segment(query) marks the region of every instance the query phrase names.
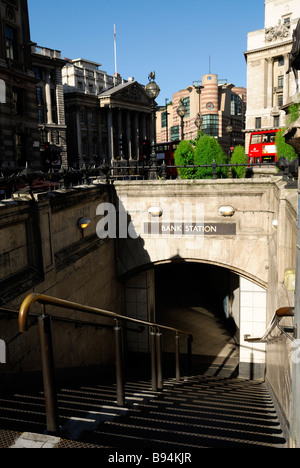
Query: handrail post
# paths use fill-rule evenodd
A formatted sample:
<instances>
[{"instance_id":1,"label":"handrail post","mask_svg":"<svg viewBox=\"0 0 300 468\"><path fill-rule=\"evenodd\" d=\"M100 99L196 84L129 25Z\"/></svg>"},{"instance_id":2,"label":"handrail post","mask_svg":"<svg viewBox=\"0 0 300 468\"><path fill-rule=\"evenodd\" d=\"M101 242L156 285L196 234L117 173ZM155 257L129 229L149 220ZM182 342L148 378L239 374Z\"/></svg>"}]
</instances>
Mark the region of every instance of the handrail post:
<instances>
[{"instance_id":1,"label":"handrail post","mask_svg":"<svg viewBox=\"0 0 300 468\"><path fill-rule=\"evenodd\" d=\"M54 434L58 432L59 428L58 417L58 411L57 398L55 386L54 371L53 348L52 342L51 317L47 316L43 314L38 320L38 325L40 338L42 362L44 389L46 411L47 431ZM44 311L44 305L43 307L43 313Z\"/></svg>"},{"instance_id":2,"label":"handrail post","mask_svg":"<svg viewBox=\"0 0 300 468\"><path fill-rule=\"evenodd\" d=\"M150 332L150 336L151 356L151 372L152 390L156 392L157 390L157 377L156 358L156 334L154 331L153 327L151 327Z\"/></svg>"},{"instance_id":3,"label":"handrail post","mask_svg":"<svg viewBox=\"0 0 300 468\"><path fill-rule=\"evenodd\" d=\"M179 381L180 381L180 337L178 332L176 332L175 340L176 358L176 380Z\"/></svg>"},{"instance_id":4,"label":"handrail post","mask_svg":"<svg viewBox=\"0 0 300 468\"><path fill-rule=\"evenodd\" d=\"M160 391L161 390L163 389L163 385L162 366L162 333L161 333L159 328L157 329L156 338L156 343L157 363L157 387Z\"/></svg>"},{"instance_id":5,"label":"handrail post","mask_svg":"<svg viewBox=\"0 0 300 468\"><path fill-rule=\"evenodd\" d=\"M187 345L188 363L188 375L190 375L192 374L191 370L192 372L192 348L193 336L191 335L189 335L187 341Z\"/></svg>"},{"instance_id":6,"label":"handrail post","mask_svg":"<svg viewBox=\"0 0 300 468\"><path fill-rule=\"evenodd\" d=\"M118 406L124 406L125 404L124 376L123 361L123 352L122 333L122 329L118 326L118 322L116 319L114 328L115 344L115 356L116 374L117 396L117 402Z\"/></svg>"}]
</instances>

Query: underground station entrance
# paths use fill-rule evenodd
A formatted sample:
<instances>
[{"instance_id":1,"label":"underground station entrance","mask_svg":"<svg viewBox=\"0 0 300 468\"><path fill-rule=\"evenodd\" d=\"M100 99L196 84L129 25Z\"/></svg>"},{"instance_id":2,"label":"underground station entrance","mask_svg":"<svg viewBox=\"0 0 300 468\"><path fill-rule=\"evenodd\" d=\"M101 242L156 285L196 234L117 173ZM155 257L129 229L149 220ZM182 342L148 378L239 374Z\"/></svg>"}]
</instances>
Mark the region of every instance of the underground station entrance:
<instances>
[{"instance_id":1,"label":"underground station entrance","mask_svg":"<svg viewBox=\"0 0 300 468\"><path fill-rule=\"evenodd\" d=\"M239 292L240 280L239 276L224 268L212 265L197 263L180 262L155 266L156 318L156 322L193 333L192 354L192 373L218 376L235 377L239 374ZM170 361L174 353L174 338L165 334L163 346L164 352L167 357L168 367L172 367ZM183 341L181 345L182 356L186 355L187 344Z\"/></svg>"}]
</instances>

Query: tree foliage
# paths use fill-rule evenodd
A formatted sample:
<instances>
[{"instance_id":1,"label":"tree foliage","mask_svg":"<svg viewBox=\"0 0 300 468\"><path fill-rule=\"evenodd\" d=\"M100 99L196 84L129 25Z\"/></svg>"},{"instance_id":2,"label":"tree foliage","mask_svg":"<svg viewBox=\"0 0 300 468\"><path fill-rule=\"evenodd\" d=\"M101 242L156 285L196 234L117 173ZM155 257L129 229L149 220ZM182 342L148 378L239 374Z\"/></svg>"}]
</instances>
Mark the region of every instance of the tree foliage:
<instances>
[{"instance_id":1,"label":"tree foliage","mask_svg":"<svg viewBox=\"0 0 300 468\"><path fill-rule=\"evenodd\" d=\"M278 159L282 157L289 160L290 161L297 158L297 156L293 148L293 147L286 143L284 136L283 138L283 133L284 133L286 129L284 128L277 132L276 139L276 145L277 155Z\"/></svg>"},{"instance_id":2,"label":"tree foliage","mask_svg":"<svg viewBox=\"0 0 300 468\"><path fill-rule=\"evenodd\" d=\"M277 155L278 159L282 157L290 161L297 158L296 152L294 151L293 147L286 143L284 136L283 138L283 134L287 128L283 128L277 132L276 141L276 145ZM289 106L288 113L287 122L287 126L289 126L299 118L299 110L300 104L293 104Z\"/></svg>"},{"instance_id":3,"label":"tree foliage","mask_svg":"<svg viewBox=\"0 0 300 468\"><path fill-rule=\"evenodd\" d=\"M193 165L194 163L194 147L189 141L183 140L179 144L174 154L175 162L176 166ZM178 167L178 173L181 179L191 179L195 178L195 168L184 168Z\"/></svg>"},{"instance_id":4,"label":"tree foliage","mask_svg":"<svg viewBox=\"0 0 300 468\"><path fill-rule=\"evenodd\" d=\"M231 159L231 163L240 165L241 164L247 164L247 156L245 153L245 148L240 145L236 147L235 148ZM246 167L239 166L241 167L234 167L233 165L232 170L232 174L234 178L244 178L246 173L247 167L245 166Z\"/></svg>"},{"instance_id":5,"label":"tree foliage","mask_svg":"<svg viewBox=\"0 0 300 468\"><path fill-rule=\"evenodd\" d=\"M216 139L208 135L203 134L201 138L198 139L195 149L194 162L195 165L212 165L214 162L219 165L227 163L227 158L224 153L221 147ZM213 167L201 167L196 169L196 178L203 179L209 179L213 177ZM217 177L228 177L228 168L224 168L216 167L216 173Z\"/></svg>"}]
</instances>

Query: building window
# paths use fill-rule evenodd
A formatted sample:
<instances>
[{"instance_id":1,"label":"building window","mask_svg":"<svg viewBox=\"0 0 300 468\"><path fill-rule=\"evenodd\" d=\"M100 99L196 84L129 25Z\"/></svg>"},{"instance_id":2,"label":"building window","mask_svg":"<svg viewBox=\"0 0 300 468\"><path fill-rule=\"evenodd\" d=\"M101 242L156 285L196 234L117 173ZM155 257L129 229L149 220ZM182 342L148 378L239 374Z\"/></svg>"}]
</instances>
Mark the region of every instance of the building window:
<instances>
[{"instance_id":1,"label":"building window","mask_svg":"<svg viewBox=\"0 0 300 468\"><path fill-rule=\"evenodd\" d=\"M278 96L278 107L284 106L283 105L283 96L284 95L280 94Z\"/></svg>"},{"instance_id":2,"label":"building window","mask_svg":"<svg viewBox=\"0 0 300 468\"><path fill-rule=\"evenodd\" d=\"M231 94L231 115L241 115L242 113L242 102L241 98L237 95L235 94Z\"/></svg>"},{"instance_id":3,"label":"building window","mask_svg":"<svg viewBox=\"0 0 300 468\"><path fill-rule=\"evenodd\" d=\"M185 117L188 118L186 117L190 117L190 99L188 96L187 98L183 98L182 102L185 107L187 108L187 112Z\"/></svg>"},{"instance_id":4,"label":"building window","mask_svg":"<svg viewBox=\"0 0 300 468\"><path fill-rule=\"evenodd\" d=\"M93 156L97 156L98 152L98 145L96 140L93 140L92 147L93 145Z\"/></svg>"},{"instance_id":5,"label":"building window","mask_svg":"<svg viewBox=\"0 0 300 468\"><path fill-rule=\"evenodd\" d=\"M274 116L274 128L276 128L280 126L280 117L278 116Z\"/></svg>"},{"instance_id":6,"label":"building window","mask_svg":"<svg viewBox=\"0 0 300 468\"><path fill-rule=\"evenodd\" d=\"M261 129L262 124L261 119L261 117L259 117L255 119L255 129Z\"/></svg>"},{"instance_id":7,"label":"building window","mask_svg":"<svg viewBox=\"0 0 300 468\"><path fill-rule=\"evenodd\" d=\"M34 75L35 73L35 78L40 81L44 80L43 79L43 69L41 67L35 66L33 68Z\"/></svg>"},{"instance_id":8,"label":"building window","mask_svg":"<svg viewBox=\"0 0 300 468\"><path fill-rule=\"evenodd\" d=\"M171 141L174 141L179 139L179 125L171 127Z\"/></svg>"},{"instance_id":9,"label":"building window","mask_svg":"<svg viewBox=\"0 0 300 468\"><path fill-rule=\"evenodd\" d=\"M16 29L13 28L9 26L5 26L5 31L6 51L6 58L8 59L17 60L18 58L18 48L17 33Z\"/></svg>"},{"instance_id":10,"label":"building window","mask_svg":"<svg viewBox=\"0 0 300 468\"><path fill-rule=\"evenodd\" d=\"M278 58L278 66L284 66L285 62L284 57L282 56Z\"/></svg>"},{"instance_id":11,"label":"building window","mask_svg":"<svg viewBox=\"0 0 300 468\"><path fill-rule=\"evenodd\" d=\"M217 115L203 115L203 119L202 130L203 133L214 137L218 137L219 135L219 116Z\"/></svg>"},{"instance_id":12,"label":"building window","mask_svg":"<svg viewBox=\"0 0 300 468\"><path fill-rule=\"evenodd\" d=\"M161 115L161 128L166 128L167 124L167 112L162 112Z\"/></svg>"},{"instance_id":13,"label":"building window","mask_svg":"<svg viewBox=\"0 0 300 468\"><path fill-rule=\"evenodd\" d=\"M80 112L80 121L82 125L85 125L86 123L86 113L84 109L83 108Z\"/></svg>"},{"instance_id":14,"label":"building window","mask_svg":"<svg viewBox=\"0 0 300 468\"><path fill-rule=\"evenodd\" d=\"M14 87L12 90L12 113L18 115L24 115L25 111L24 100L24 91L23 89Z\"/></svg>"},{"instance_id":15,"label":"building window","mask_svg":"<svg viewBox=\"0 0 300 468\"><path fill-rule=\"evenodd\" d=\"M87 140L85 136L82 140L82 145L81 143L82 149L82 155L85 157L87 154L88 153L87 148Z\"/></svg>"},{"instance_id":16,"label":"building window","mask_svg":"<svg viewBox=\"0 0 300 468\"><path fill-rule=\"evenodd\" d=\"M93 126L96 126L97 124L97 116L95 111L92 111L91 116L91 122Z\"/></svg>"},{"instance_id":17,"label":"building window","mask_svg":"<svg viewBox=\"0 0 300 468\"><path fill-rule=\"evenodd\" d=\"M45 123L45 116L44 101L44 97L43 88L41 87L37 87L36 92L38 108L38 122L41 123Z\"/></svg>"},{"instance_id":18,"label":"building window","mask_svg":"<svg viewBox=\"0 0 300 468\"><path fill-rule=\"evenodd\" d=\"M282 75L278 76L278 87L279 89L283 89L284 83L284 77L285 76Z\"/></svg>"}]
</instances>

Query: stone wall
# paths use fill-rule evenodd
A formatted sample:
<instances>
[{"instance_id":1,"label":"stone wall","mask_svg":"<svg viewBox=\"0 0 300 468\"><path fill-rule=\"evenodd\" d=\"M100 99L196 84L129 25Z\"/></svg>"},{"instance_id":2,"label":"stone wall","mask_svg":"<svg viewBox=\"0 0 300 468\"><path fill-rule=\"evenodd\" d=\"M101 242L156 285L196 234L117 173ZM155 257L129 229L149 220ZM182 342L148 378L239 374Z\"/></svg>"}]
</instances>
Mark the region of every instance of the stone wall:
<instances>
[{"instance_id":1,"label":"stone wall","mask_svg":"<svg viewBox=\"0 0 300 468\"><path fill-rule=\"evenodd\" d=\"M285 284L285 270L295 268L298 206L296 190L286 190L282 178L269 176L256 179L235 180L169 181L126 181L92 187L79 187L71 190L40 195L37 202L21 199L0 202L0 307L17 310L26 296L33 291L145 319L155 320L155 305L153 271L155 265L182 261L216 265L227 269L240 277L235 314L240 332L241 368L251 370L255 365L263 369L266 362L266 377L288 422L290 414L291 362L291 342L285 337L271 345L257 347L244 341L244 335L261 336L278 308L294 305L294 291L288 291ZM55 362L58 369L110 363L113 357L112 323L95 317L92 319L101 323L100 327L76 327L67 323L53 322ZM0 364L0 373L40 370L40 350L36 323L30 319L29 333L19 335L16 319L0 312L0 358L5 356L6 364ZM115 205L116 222L119 229L117 239L99 238L97 207L104 202ZM195 225L195 221L202 221L202 235L190 236L148 231L149 225L163 223L174 228L181 219L184 212L187 216L188 225ZM131 326L127 335L129 350L145 351L148 347L148 339L145 333L136 334ZM92 221L90 226L83 234L76 225L79 217L88 217ZM46 309L53 315L61 314L66 318L88 318L77 313ZM220 215L219 208L229 204L236 210L232 217L224 218ZM196 219L198 205L202 206L202 219ZM40 313L40 306L36 305L32 311ZM225 231L213 231L220 225ZM154 214L160 209L161 217ZM3 340L7 345L4 353Z\"/></svg>"},{"instance_id":2,"label":"stone wall","mask_svg":"<svg viewBox=\"0 0 300 468\"><path fill-rule=\"evenodd\" d=\"M124 313L123 288L116 278L115 265L115 240L100 240L96 234L96 211L98 205L109 198L109 188L102 186L96 188L87 188L81 187L71 190L40 195L35 202L20 198L0 203L0 259L0 282L1 300L0 307L14 310L18 310L24 298L32 292L45 294L83 304L117 312ZM99 327L89 326L77 327L73 324L63 323L53 320L53 333L55 364L57 368L69 368L110 363L113 358L112 322L102 317L93 317L71 311L60 310L48 307L46 311L55 317L73 318L100 323ZM6 364L0 364L0 373L7 373L38 370L41 366L37 325L35 320L29 319L29 332L19 335L17 321L14 315L0 314L0 339L6 342ZM77 222L80 217L90 218L92 224L83 234L77 226ZM31 312L41 314L41 306L36 304Z\"/></svg>"}]
</instances>

